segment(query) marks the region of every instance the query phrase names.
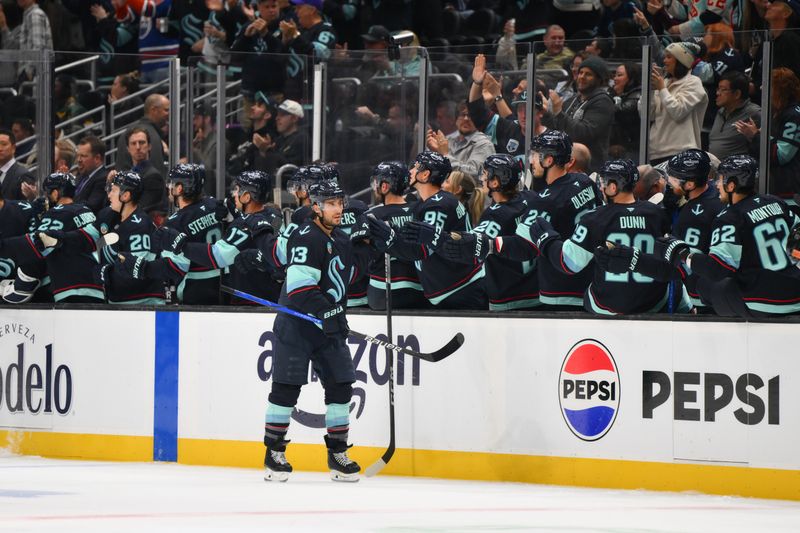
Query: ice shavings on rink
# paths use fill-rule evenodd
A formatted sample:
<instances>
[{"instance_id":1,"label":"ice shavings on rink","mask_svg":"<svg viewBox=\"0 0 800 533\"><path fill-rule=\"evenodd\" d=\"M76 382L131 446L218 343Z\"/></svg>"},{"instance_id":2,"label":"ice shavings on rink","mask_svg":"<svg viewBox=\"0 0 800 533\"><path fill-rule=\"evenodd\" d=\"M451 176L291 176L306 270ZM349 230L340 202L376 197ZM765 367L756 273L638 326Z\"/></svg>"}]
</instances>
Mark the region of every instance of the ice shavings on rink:
<instances>
[{"instance_id":1,"label":"ice shavings on rink","mask_svg":"<svg viewBox=\"0 0 800 533\"><path fill-rule=\"evenodd\" d=\"M294 473L288 483L264 483L259 470L192 466L162 463L118 463L57 460L7 456L0 457L0 531L78 531L82 532L175 531L381 531L508 531L609 532L787 532L800 530L800 502L652 492L588 489L509 483L468 482L386 476L364 479L355 484L334 483L323 473Z\"/></svg>"}]
</instances>

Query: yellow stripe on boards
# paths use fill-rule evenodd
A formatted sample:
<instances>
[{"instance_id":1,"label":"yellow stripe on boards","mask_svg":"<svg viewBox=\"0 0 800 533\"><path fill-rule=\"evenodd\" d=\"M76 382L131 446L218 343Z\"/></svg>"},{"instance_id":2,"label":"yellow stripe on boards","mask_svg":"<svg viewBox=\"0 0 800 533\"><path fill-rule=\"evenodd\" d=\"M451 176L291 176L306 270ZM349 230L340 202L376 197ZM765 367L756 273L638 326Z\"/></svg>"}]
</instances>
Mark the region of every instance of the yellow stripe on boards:
<instances>
[{"instance_id":1,"label":"yellow stripe on boards","mask_svg":"<svg viewBox=\"0 0 800 533\"><path fill-rule=\"evenodd\" d=\"M147 462L153 459L153 437L91 434L78 434L23 430L0 430L0 448L15 454L32 455L55 458L94 460L127 461Z\"/></svg>"},{"instance_id":2,"label":"yellow stripe on boards","mask_svg":"<svg viewBox=\"0 0 800 533\"><path fill-rule=\"evenodd\" d=\"M398 449L382 474L449 479L532 483L618 489L642 489L662 491L695 491L710 494L793 500L800 500L800 471L742 467L738 466L633 461L445 451ZM185 464L260 468L263 462L264 448L261 443L253 442L191 439L178 439L178 462ZM326 452L323 445L299 444L291 443L287 449L287 457L296 471L327 471ZM382 456L383 448L355 446L350 451L350 456L364 468Z\"/></svg>"}]
</instances>

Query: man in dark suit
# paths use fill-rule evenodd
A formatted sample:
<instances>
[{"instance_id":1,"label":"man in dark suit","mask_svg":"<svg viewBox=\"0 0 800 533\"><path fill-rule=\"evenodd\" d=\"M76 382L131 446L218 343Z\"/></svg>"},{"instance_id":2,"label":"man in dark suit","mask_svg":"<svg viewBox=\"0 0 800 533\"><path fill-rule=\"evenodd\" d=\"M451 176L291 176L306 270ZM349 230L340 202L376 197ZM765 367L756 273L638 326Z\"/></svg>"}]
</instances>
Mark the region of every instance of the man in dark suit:
<instances>
[{"instance_id":1,"label":"man in dark suit","mask_svg":"<svg viewBox=\"0 0 800 533\"><path fill-rule=\"evenodd\" d=\"M104 167L105 153L105 144L97 137L92 134L81 139L77 147L77 157L78 179L74 201L83 204L96 213L107 204L106 181L108 170Z\"/></svg>"},{"instance_id":2,"label":"man in dark suit","mask_svg":"<svg viewBox=\"0 0 800 533\"><path fill-rule=\"evenodd\" d=\"M128 150L128 135L132 128L140 128L146 130L150 146L150 154L148 158L153 167L161 174L165 175L168 169L167 167L168 153L165 153L162 143L160 131L166 126L169 116L170 100L164 96L159 94L151 94L146 99L144 105L144 117L132 125L126 133L118 137L116 168L120 170L132 169L134 164Z\"/></svg>"},{"instance_id":3,"label":"man in dark suit","mask_svg":"<svg viewBox=\"0 0 800 533\"><path fill-rule=\"evenodd\" d=\"M149 158L151 147L151 139L146 129L134 127L128 130L128 141L127 150L132 162L131 169L138 173L142 179L143 191L138 205L151 217L156 224L160 226L164 219L167 207L166 178L153 165Z\"/></svg>"},{"instance_id":4,"label":"man in dark suit","mask_svg":"<svg viewBox=\"0 0 800 533\"><path fill-rule=\"evenodd\" d=\"M20 200L27 201L35 198L37 194L36 179L25 166L17 162L14 157L16 149L14 134L8 129L0 129L0 187L2 187L2 197L8 200Z\"/></svg>"}]
</instances>

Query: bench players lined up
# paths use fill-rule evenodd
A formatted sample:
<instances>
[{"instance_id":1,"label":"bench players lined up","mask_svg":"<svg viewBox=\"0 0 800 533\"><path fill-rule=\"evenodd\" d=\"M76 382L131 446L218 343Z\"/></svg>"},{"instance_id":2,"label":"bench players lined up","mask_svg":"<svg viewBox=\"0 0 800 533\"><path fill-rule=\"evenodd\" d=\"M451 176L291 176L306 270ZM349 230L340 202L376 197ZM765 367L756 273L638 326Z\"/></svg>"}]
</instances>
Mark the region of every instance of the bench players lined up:
<instances>
[{"instance_id":1,"label":"bench players lined up","mask_svg":"<svg viewBox=\"0 0 800 533\"><path fill-rule=\"evenodd\" d=\"M659 203L636 200L641 171L629 160L607 160L595 180L573 169L573 145L567 133L549 129L533 139L530 168L536 191L522 188L525 171L519 159L505 154L491 154L484 161L479 185L490 201L475 225L465 204L442 187L452 170L448 159L435 152L421 152L410 167L399 161L381 162L372 171L373 208L353 199L345 204L340 229L352 243L353 273L343 285L349 307L386 308L386 257L391 261L391 289L394 308L582 310L601 315L659 312L705 312L746 317L800 312L800 269L796 268L800 220L781 199L756 194L757 163L749 156L729 156L714 170L707 153L694 149L679 153L666 163L666 187ZM65 173L53 173L43 182L44 199L36 202L4 201L0 211L0 268L13 278L2 283L3 299L14 304L35 301L134 304L221 304L220 283L275 302L285 284L289 238L314 212L308 189L314 183L339 183L338 171L334 165L314 164L301 168L287 185L299 204L285 225L281 211L267 201L274 179L263 171L244 171L233 180L230 197L222 201L204 196L204 167L180 163L169 172L168 189L175 211L159 229L138 205L144 191L141 177L134 171L119 172L108 183L109 206L96 213L75 201L75 178Z\"/></svg>"}]
</instances>

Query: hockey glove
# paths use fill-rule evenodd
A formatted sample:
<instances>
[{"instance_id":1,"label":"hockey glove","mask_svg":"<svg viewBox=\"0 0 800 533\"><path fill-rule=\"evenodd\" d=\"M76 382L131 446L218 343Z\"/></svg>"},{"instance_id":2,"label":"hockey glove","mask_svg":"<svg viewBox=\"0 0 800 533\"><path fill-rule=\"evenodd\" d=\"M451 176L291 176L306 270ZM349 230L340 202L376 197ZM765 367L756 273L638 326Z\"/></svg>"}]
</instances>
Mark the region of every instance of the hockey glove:
<instances>
[{"instance_id":1,"label":"hockey glove","mask_svg":"<svg viewBox=\"0 0 800 533\"><path fill-rule=\"evenodd\" d=\"M143 257L139 257L127 252L118 254L119 261L118 266L119 270L124 274L134 279L141 280L146 279L148 262Z\"/></svg>"},{"instance_id":2,"label":"hockey glove","mask_svg":"<svg viewBox=\"0 0 800 533\"><path fill-rule=\"evenodd\" d=\"M369 226L366 220L362 218L356 224L352 229L350 236L350 241L353 243L361 242L366 240L370 238L370 233Z\"/></svg>"},{"instance_id":3,"label":"hockey glove","mask_svg":"<svg viewBox=\"0 0 800 533\"><path fill-rule=\"evenodd\" d=\"M655 251L655 255L659 255L674 267L678 267L683 260L684 262L691 251L690 246L683 241L670 236L660 237L656 240Z\"/></svg>"},{"instance_id":4,"label":"hockey glove","mask_svg":"<svg viewBox=\"0 0 800 533\"><path fill-rule=\"evenodd\" d=\"M169 227L164 226L151 233L151 241L153 250L165 251L177 254L181 254L188 239L187 235Z\"/></svg>"},{"instance_id":5,"label":"hockey glove","mask_svg":"<svg viewBox=\"0 0 800 533\"><path fill-rule=\"evenodd\" d=\"M215 212L215 217L219 223L229 223L233 221L236 213L235 202L230 198L225 198L225 199L217 201Z\"/></svg>"},{"instance_id":6,"label":"hockey glove","mask_svg":"<svg viewBox=\"0 0 800 533\"><path fill-rule=\"evenodd\" d=\"M553 227L549 221L542 217L537 217L529 228L530 238L531 242L536 246L540 254L544 254L544 248L548 242L561 238L559 234Z\"/></svg>"},{"instance_id":7,"label":"hockey glove","mask_svg":"<svg viewBox=\"0 0 800 533\"><path fill-rule=\"evenodd\" d=\"M349 332L349 329L345 314L345 308L341 304L337 306L320 312L317 317L322 321L322 329L324 334L329 337L337 337L346 338Z\"/></svg>"},{"instance_id":8,"label":"hockey glove","mask_svg":"<svg viewBox=\"0 0 800 533\"><path fill-rule=\"evenodd\" d=\"M490 238L483 233L459 232L451 232L444 235L441 248L437 252L450 261L461 263L472 264L476 261L481 262L485 261L486 257L495 251L495 240Z\"/></svg>"},{"instance_id":9,"label":"hockey glove","mask_svg":"<svg viewBox=\"0 0 800 533\"><path fill-rule=\"evenodd\" d=\"M619 274L631 271L635 271L638 264L640 251L638 249L627 246L609 242L607 241L605 245L601 245L596 248L594 255L596 263L603 271Z\"/></svg>"},{"instance_id":10,"label":"hockey glove","mask_svg":"<svg viewBox=\"0 0 800 533\"><path fill-rule=\"evenodd\" d=\"M366 217L373 246L379 251L384 252L390 248L395 242L396 238L396 234L393 228L386 222L377 218L374 215L370 214Z\"/></svg>"},{"instance_id":11,"label":"hockey glove","mask_svg":"<svg viewBox=\"0 0 800 533\"><path fill-rule=\"evenodd\" d=\"M248 273L252 271L266 272L268 268L267 264L264 260L263 253L257 249L247 249L238 254L235 261L235 265L244 273Z\"/></svg>"},{"instance_id":12,"label":"hockey glove","mask_svg":"<svg viewBox=\"0 0 800 533\"><path fill-rule=\"evenodd\" d=\"M399 230L400 235L403 241L422 245L428 247L433 247L437 241L437 230L436 226L420 221L410 221L402 226Z\"/></svg>"}]
</instances>

